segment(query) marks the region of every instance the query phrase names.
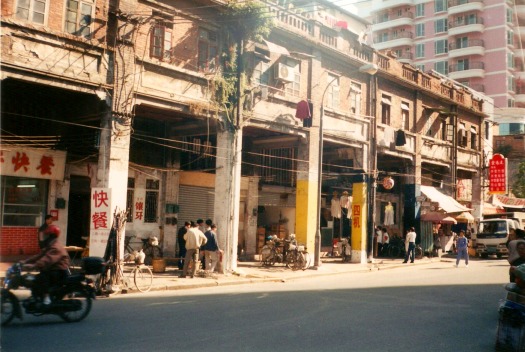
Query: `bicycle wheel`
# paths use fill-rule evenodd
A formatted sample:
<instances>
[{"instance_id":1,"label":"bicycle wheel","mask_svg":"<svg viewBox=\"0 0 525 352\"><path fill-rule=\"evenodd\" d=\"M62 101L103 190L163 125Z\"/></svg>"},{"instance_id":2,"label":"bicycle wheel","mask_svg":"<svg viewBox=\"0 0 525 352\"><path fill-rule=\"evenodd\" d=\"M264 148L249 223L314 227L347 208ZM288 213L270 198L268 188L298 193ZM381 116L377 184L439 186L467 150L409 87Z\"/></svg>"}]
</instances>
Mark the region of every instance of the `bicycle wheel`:
<instances>
[{"instance_id":1,"label":"bicycle wheel","mask_svg":"<svg viewBox=\"0 0 525 352\"><path fill-rule=\"evenodd\" d=\"M134 281L135 285L140 292L147 292L152 288L153 275L151 269L147 266L143 265L139 265L134 268Z\"/></svg>"},{"instance_id":2,"label":"bicycle wheel","mask_svg":"<svg viewBox=\"0 0 525 352\"><path fill-rule=\"evenodd\" d=\"M398 258L400 254L400 248L397 246L391 246L389 249L389 256L392 258Z\"/></svg>"},{"instance_id":3,"label":"bicycle wheel","mask_svg":"<svg viewBox=\"0 0 525 352\"><path fill-rule=\"evenodd\" d=\"M302 262L302 266L301 268L303 271L307 269L311 266L311 258L308 252L305 251L301 253Z\"/></svg>"},{"instance_id":4,"label":"bicycle wheel","mask_svg":"<svg viewBox=\"0 0 525 352\"><path fill-rule=\"evenodd\" d=\"M415 258L418 259L422 259L423 257L423 251L421 247L417 246L415 249Z\"/></svg>"},{"instance_id":5,"label":"bicycle wheel","mask_svg":"<svg viewBox=\"0 0 525 352\"><path fill-rule=\"evenodd\" d=\"M14 294L6 290L2 289L1 298L1 326L7 325L15 317L16 309L16 305L18 305L18 301Z\"/></svg>"}]
</instances>

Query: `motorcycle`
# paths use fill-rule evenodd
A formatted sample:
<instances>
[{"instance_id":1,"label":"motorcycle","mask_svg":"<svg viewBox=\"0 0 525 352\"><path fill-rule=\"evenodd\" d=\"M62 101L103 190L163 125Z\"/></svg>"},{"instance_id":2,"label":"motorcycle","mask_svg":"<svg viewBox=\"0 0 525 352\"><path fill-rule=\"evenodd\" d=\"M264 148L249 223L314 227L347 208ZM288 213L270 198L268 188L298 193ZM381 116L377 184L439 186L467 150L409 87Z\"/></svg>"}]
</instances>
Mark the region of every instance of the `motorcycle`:
<instances>
[{"instance_id":1,"label":"motorcycle","mask_svg":"<svg viewBox=\"0 0 525 352\"><path fill-rule=\"evenodd\" d=\"M65 322L78 322L87 317L91 310L92 306L92 300L96 298L94 284L92 280L86 277L86 275L93 275L101 273L103 269L103 258L93 257L87 257L82 260L82 264L83 272L70 275L58 285L50 288L49 292L51 300L51 304L43 304L43 298L35 292L36 287L35 282L35 275L30 272L24 273L23 266L21 263L17 263L10 267L7 272L1 290L1 326L5 326L9 323L16 317L23 321L23 317L22 306L27 314L31 314L37 316L51 314L60 316ZM28 298L20 299L12 292L20 288L31 289L31 294Z\"/></svg>"}]
</instances>

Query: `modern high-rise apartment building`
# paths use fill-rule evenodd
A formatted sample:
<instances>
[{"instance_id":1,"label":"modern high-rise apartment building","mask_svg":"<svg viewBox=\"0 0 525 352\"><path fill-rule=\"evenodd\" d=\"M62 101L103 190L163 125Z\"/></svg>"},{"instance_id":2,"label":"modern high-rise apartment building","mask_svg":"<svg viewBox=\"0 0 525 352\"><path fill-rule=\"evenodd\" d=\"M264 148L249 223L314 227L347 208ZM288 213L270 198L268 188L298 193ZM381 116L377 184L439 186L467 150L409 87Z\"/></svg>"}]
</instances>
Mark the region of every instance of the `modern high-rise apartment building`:
<instances>
[{"instance_id":1,"label":"modern high-rise apartment building","mask_svg":"<svg viewBox=\"0 0 525 352\"><path fill-rule=\"evenodd\" d=\"M424 72L434 70L462 84L485 94L494 99L495 120L499 125L500 134L522 133L525 126L525 0L372 0L366 3L358 3L359 12L368 18L372 24L366 40L379 51L390 51L401 61L412 65Z\"/></svg>"}]
</instances>

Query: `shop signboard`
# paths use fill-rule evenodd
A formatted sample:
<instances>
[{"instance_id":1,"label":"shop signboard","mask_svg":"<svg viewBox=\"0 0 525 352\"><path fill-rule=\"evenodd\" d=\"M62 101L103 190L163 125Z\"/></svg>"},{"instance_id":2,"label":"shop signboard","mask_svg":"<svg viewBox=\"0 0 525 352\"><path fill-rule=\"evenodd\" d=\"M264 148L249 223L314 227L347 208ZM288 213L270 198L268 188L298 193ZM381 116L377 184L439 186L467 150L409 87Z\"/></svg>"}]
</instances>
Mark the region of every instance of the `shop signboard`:
<instances>
[{"instance_id":1,"label":"shop signboard","mask_svg":"<svg viewBox=\"0 0 525 352\"><path fill-rule=\"evenodd\" d=\"M507 189L507 159L503 155L499 154L495 154L489 161L489 194L505 194Z\"/></svg>"},{"instance_id":2,"label":"shop signboard","mask_svg":"<svg viewBox=\"0 0 525 352\"><path fill-rule=\"evenodd\" d=\"M111 201L111 188L92 188L90 201L91 205L90 222L90 256L96 256L103 257L104 255L112 224Z\"/></svg>"},{"instance_id":3,"label":"shop signboard","mask_svg":"<svg viewBox=\"0 0 525 352\"><path fill-rule=\"evenodd\" d=\"M0 175L9 176L44 179L57 180L63 180L64 176L66 157L66 152L62 151L43 149L37 149L9 147L3 146L0 150Z\"/></svg>"}]
</instances>

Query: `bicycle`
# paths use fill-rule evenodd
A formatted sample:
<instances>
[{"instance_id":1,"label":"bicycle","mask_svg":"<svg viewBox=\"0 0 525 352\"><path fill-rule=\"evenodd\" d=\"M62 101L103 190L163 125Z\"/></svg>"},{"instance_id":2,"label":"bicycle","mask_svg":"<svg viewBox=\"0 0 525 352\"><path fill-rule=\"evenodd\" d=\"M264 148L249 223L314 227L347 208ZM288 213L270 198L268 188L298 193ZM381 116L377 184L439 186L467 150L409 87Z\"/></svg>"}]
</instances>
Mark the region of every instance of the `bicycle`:
<instances>
[{"instance_id":1,"label":"bicycle","mask_svg":"<svg viewBox=\"0 0 525 352\"><path fill-rule=\"evenodd\" d=\"M143 243L141 250L144 252L145 256L144 264L151 265L153 260L157 258L162 258L163 254L162 250L156 237L149 238L140 238ZM130 262L136 259L138 251L133 248L130 243L132 239L136 237L134 234L130 236L125 236L124 251L124 262Z\"/></svg>"},{"instance_id":2,"label":"bicycle","mask_svg":"<svg viewBox=\"0 0 525 352\"><path fill-rule=\"evenodd\" d=\"M108 261L104 263L104 268L102 274L97 274L99 275L94 282L97 295L104 295L109 296L109 294L114 292L113 286L122 283L126 289L132 289L131 280L132 279L137 290L141 292L147 292L151 289L153 280L153 274L150 268L142 263L136 263L130 272L126 276L122 268L125 265L117 265L117 263Z\"/></svg>"}]
</instances>

